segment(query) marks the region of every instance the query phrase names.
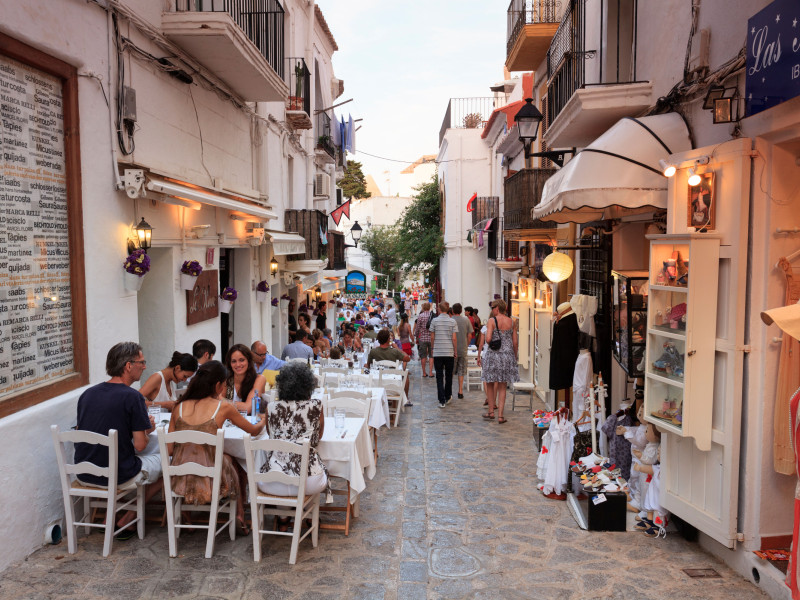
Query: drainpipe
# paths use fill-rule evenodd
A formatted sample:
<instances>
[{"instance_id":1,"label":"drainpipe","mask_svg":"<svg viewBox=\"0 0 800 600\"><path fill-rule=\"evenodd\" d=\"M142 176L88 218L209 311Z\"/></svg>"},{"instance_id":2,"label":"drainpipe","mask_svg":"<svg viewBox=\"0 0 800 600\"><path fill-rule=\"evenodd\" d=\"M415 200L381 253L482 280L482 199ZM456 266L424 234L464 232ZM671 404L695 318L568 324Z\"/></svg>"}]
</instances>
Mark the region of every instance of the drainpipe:
<instances>
[{"instance_id":1,"label":"drainpipe","mask_svg":"<svg viewBox=\"0 0 800 600\"><path fill-rule=\"evenodd\" d=\"M313 58L313 34L315 22L315 0L309 0L309 14L306 46L304 52L304 57L310 73L308 94L309 93L312 107L310 116L313 120L313 114L316 107L314 101L315 97L315 64ZM310 208L313 208L313 185L315 172L314 157L314 137L315 133L312 122L312 128L306 131L306 139L311 141L311 151L306 157L307 199L311 199Z\"/></svg>"},{"instance_id":2,"label":"drainpipe","mask_svg":"<svg viewBox=\"0 0 800 600\"><path fill-rule=\"evenodd\" d=\"M108 79L109 101L108 109L110 129L109 129L111 144L112 169L115 180L115 189L118 191L124 190L124 185L120 176L119 172L116 149L116 128L112 114L114 103L114 93L112 83L112 48L115 46L112 38L113 27L112 14L112 9L107 9L107 26L108 34L107 38L108 54Z\"/></svg>"}]
</instances>

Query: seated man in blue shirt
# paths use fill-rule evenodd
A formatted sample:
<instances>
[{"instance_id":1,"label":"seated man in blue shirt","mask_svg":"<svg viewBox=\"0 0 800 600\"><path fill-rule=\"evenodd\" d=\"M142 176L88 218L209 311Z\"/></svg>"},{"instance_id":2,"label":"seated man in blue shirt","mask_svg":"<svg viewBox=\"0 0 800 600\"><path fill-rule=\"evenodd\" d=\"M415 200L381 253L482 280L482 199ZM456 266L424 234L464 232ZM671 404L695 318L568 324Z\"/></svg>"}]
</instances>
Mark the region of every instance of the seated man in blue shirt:
<instances>
[{"instance_id":1,"label":"seated man in blue shirt","mask_svg":"<svg viewBox=\"0 0 800 600\"><path fill-rule=\"evenodd\" d=\"M295 341L284 347L281 357L283 361L295 358L300 358L314 360L314 354L312 349L313 341L308 333L298 328Z\"/></svg>"},{"instance_id":2,"label":"seated man in blue shirt","mask_svg":"<svg viewBox=\"0 0 800 600\"><path fill-rule=\"evenodd\" d=\"M261 374L266 370L278 370L285 365L285 361L279 359L268 353L266 346L261 340L254 342L251 346L251 351L252 351L257 374Z\"/></svg>"}]
</instances>

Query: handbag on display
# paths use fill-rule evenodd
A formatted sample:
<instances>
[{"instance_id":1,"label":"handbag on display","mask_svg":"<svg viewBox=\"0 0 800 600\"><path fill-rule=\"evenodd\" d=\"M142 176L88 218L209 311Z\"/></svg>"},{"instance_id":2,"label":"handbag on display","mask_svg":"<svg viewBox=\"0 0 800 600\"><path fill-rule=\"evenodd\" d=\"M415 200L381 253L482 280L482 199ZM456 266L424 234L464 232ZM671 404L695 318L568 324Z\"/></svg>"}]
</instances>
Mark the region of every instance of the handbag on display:
<instances>
[{"instance_id":1,"label":"handbag on display","mask_svg":"<svg viewBox=\"0 0 800 600\"><path fill-rule=\"evenodd\" d=\"M493 335L492 340L488 342L488 349L495 351L499 351L502 345L502 341L499 334L498 324L497 320L494 316L493 318L495 321L495 330L493 331Z\"/></svg>"}]
</instances>

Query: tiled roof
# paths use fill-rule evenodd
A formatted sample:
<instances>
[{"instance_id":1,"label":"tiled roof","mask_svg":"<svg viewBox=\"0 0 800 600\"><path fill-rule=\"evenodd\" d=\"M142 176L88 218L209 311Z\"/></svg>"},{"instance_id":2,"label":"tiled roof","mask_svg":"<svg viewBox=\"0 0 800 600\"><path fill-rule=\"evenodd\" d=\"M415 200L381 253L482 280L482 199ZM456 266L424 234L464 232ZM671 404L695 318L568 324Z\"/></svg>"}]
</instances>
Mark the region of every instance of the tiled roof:
<instances>
[{"instance_id":1,"label":"tiled roof","mask_svg":"<svg viewBox=\"0 0 800 600\"><path fill-rule=\"evenodd\" d=\"M323 15L321 10L318 5L315 4L315 14L317 22L319 23L322 30L326 35L334 50L334 51L338 51L338 46Z\"/></svg>"},{"instance_id":2,"label":"tiled roof","mask_svg":"<svg viewBox=\"0 0 800 600\"><path fill-rule=\"evenodd\" d=\"M483 129L481 136L482 140L487 137L495 121L501 113L505 115L506 121L510 127L514 125L514 118L519 110L524 104L524 100L520 100L506 105L494 110ZM522 77L522 84L523 98L528 98L533 96L533 73L525 73Z\"/></svg>"}]
</instances>

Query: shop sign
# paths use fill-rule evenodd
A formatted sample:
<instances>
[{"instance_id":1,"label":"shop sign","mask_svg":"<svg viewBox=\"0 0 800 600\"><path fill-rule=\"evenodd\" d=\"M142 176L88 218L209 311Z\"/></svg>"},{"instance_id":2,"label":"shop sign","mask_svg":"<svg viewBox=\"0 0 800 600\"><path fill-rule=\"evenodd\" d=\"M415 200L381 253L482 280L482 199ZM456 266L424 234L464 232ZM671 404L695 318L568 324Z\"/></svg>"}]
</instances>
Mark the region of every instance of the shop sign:
<instances>
[{"instance_id":1,"label":"shop sign","mask_svg":"<svg viewBox=\"0 0 800 600\"><path fill-rule=\"evenodd\" d=\"M364 273L360 271L348 271L346 278L346 293L366 293L366 277Z\"/></svg>"},{"instance_id":2,"label":"shop sign","mask_svg":"<svg viewBox=\"0 0 800 600\"><path fill-rule=\"evenodd\" d=\"M745 100L746 116L750 116L778 105L800 94L800 6L796 0L776 0L748 20L747 43Z\"/></svg>"},{"instance_id":3,"label":"shop sign","mask_svg":"<svg viewBox=\"0 0 800 600\"><path fill-rule=\"evenodd\" d=\"M62 84L56 77L0 55L0 224L0 399L22 388L48 383L75 372L73 342L73 298L71 292L64 121Z\"/></svg>"},{"instance_id":4,"label":"shop sign","mask_svg":"<svg viewBox=\"0 0 800 600\"><path fill-rule=\"evenodd\" d=\"M186 291L186 303L187 325L193 325L217 317L219 313L218 306L218 297L219 293L218 282L218 270L203 270L197 278L194 288Z\"/></svg>"}]
</instances>

